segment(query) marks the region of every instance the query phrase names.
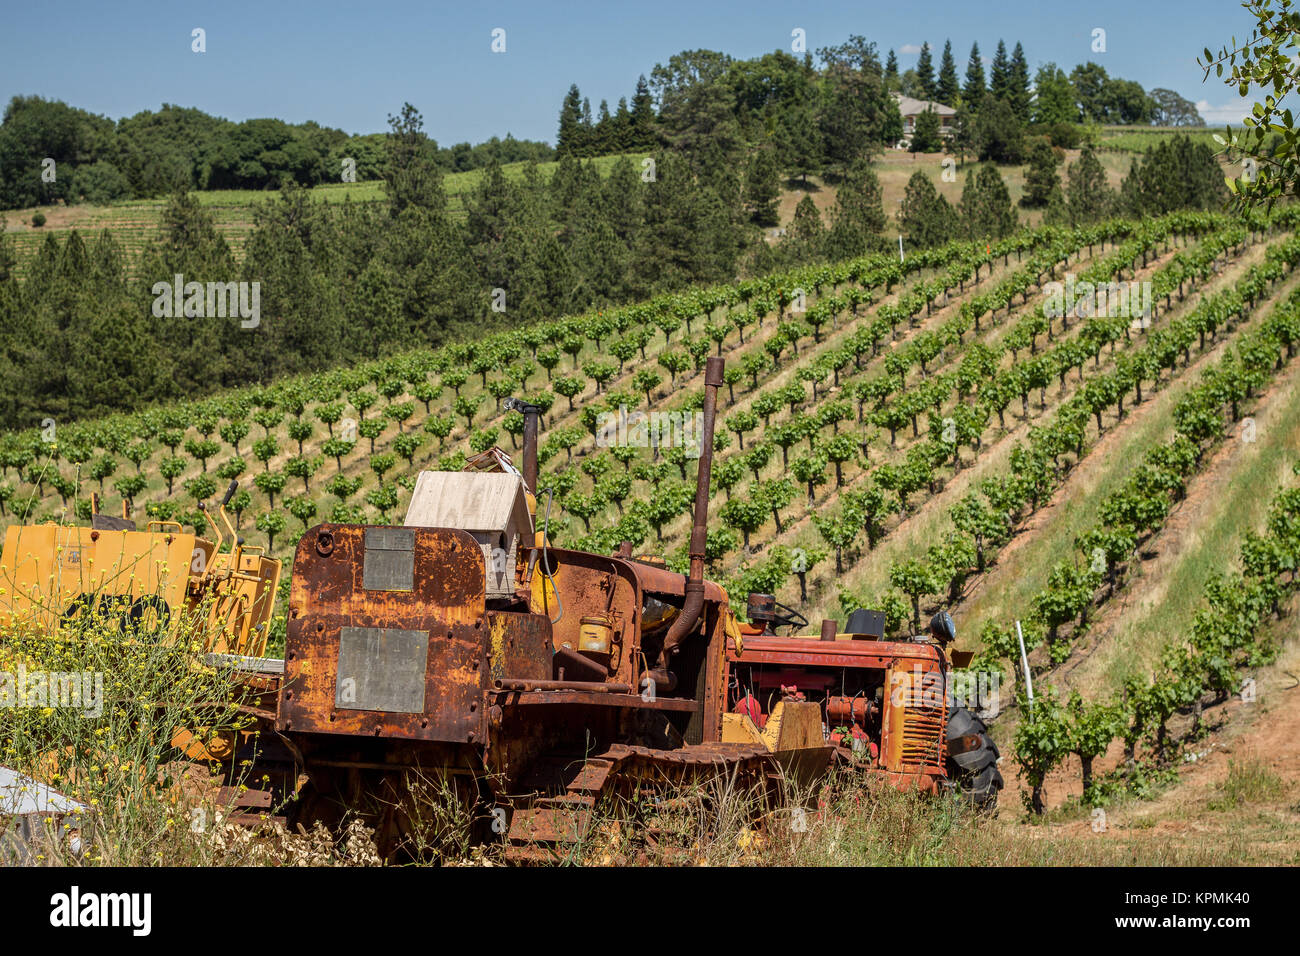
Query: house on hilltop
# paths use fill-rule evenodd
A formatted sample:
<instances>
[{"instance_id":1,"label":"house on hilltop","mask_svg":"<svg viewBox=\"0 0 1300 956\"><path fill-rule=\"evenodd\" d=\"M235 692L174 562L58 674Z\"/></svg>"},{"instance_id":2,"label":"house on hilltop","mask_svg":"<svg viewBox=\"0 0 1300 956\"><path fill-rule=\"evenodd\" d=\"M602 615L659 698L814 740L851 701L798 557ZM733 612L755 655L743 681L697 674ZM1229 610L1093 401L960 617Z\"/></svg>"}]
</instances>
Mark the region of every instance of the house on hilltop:
<instances>
[{"instance_id":1,"label":"house on hilltop","mask_svg":"<svg viewBox=\"0 0 1300 956\"><path fill-rule=\"evenodd\" d=\"M933 111L939 116L941 136L950 137L953 133L953 123L956 112L955 108L936 102L916 99L894 91L893 95L903 120L904 133L900 148L904 148L910 143L917 118L928 109Z\"/></svg>"}]
</instances>

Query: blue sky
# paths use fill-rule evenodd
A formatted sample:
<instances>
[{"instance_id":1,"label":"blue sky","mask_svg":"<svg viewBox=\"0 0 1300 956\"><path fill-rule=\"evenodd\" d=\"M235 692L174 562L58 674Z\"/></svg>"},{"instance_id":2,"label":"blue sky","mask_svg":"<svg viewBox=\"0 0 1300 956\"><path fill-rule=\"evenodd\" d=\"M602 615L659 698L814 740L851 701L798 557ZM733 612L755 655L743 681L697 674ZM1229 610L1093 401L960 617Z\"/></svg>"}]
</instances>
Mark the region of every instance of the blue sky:
<instances>
[{"instance_id":1,"label":"blue sky","mask_svg":"<svg viewBox=\"0 0 1300 956\"><path fill-rule=\"evenodd\" d=\"M387 116L409 100L423 112L427 131L443 145L504 134L553 141L561 98L575 81L593 105L631 95L637 76L682 49L713 48L741 58L792 45L791 30L803 29L810 51L860 32L884 50L896 48L903 69L913 65L923 40L939 51L950 37L961 72L973 40L988 59L1000 38L1023 43L1032 70L1047 60L1067 68L1092 58L1114 75L1173 90L1198 103L1207 122L1237 121L1248 107L1214 76L1204 83L1194 60L1200 50L1248 35L1254 20L1232 0L1060 3L1005 0L994 4L963 2L795 2L666 0L635 3L553 3L331 2L107 2L103 0L46 0L8 6L0 39L0 95L37 94L117 118L172 102L236 120L273 115L296 123L309 119L353 133L385 130ZM206 53L191 52L191 30L206 30ZM491 52L493 29L505 29L505 53ZM1106 53L1092 52L1094 29L1105 29Z\"/></svg>"}]
</instances>

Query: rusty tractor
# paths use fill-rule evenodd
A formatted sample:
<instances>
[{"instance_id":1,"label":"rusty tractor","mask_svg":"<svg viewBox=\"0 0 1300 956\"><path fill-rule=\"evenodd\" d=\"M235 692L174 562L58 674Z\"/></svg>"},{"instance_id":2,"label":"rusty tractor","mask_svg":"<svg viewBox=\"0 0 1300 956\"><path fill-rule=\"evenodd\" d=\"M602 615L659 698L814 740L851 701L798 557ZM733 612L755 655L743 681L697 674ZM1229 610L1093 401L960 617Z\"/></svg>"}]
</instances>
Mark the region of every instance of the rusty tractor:
<instances>
[{"instance_id":1,"label":"rusty tractor","mask_svg":"<svg viewBox=\"0 0 1300 956\"><path fill-rule=\"evenodd\" d=\"M777 717L781 701L815 701L826 738L849 763L901 790L918 789L932 793L958 784L970 802L982 809L994 808L1003 782L997 763L1000 755L980 716L953 701L951 667L969 663L971 653L947 650L956 633L951 617L941 610L931 621L928 634L905 641L884 641L884 614L860 609L849 616L844 634L833 620L823 620L819 636L777 637L777 627L805 628L809 623L798 612L777 603L772 595L750 594L743 642L727 646L728 701L746 735L756 737Z\"/></svg>"},{"instance_id":2,"label":"rusty tractor","mask_svg":"<svg viewBox=\"0 0 1300 956\"><path fill-rule=\"evenodd\" d=\"M538 523L537 408L510 400L525 415L522 474L498 448L478 456L460 473L420 472L402 527L322 523L303 534L294 555L284 664L257 675L259 702L249 708L264 724L258 760L275 762L295 791L287 822L339 824L354 814L370 822L385 854L416 839L415 781L433 780L466 806L477 807L483 837L504 839L512 859L555 859L587 833L598 798L656 785L677 785L726 772L767 788L782 775L813 780L837 762L853 763L899 787L936 790L960 777L986 787L978 801L996 800L996 754L975 717L950 715L941 692L951 664L942 642L889 642L825 628L819 638L774 636L783 619L762 616L760 595L746 628L733 615L725 589L703 578L706 521L721 358L706 363L703 421L687 574L669 572L660 560L633 557L627 544L611 556L553 547L547 537L549 501Z\"/></svg>"}]
</instances>

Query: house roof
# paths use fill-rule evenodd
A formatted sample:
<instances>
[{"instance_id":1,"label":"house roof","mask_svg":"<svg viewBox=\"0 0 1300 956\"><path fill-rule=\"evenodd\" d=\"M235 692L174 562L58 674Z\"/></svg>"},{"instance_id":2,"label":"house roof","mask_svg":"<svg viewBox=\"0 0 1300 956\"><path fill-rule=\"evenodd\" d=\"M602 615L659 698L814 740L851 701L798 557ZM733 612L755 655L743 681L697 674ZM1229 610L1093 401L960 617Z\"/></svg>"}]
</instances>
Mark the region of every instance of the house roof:
<instances>
[{"instance_id":1,"label":"house roof","mask_svg":"<svg viewBox=\"0 0 1300 956\"><path fill-rule=\"evenodd\" d=\"M943 104L931 101L920 100L896 92L892 93L897 102L900 114L904 117L918 115L931 108L938 116L955 116L956 110Z\"/></svg>"}]
</instances>

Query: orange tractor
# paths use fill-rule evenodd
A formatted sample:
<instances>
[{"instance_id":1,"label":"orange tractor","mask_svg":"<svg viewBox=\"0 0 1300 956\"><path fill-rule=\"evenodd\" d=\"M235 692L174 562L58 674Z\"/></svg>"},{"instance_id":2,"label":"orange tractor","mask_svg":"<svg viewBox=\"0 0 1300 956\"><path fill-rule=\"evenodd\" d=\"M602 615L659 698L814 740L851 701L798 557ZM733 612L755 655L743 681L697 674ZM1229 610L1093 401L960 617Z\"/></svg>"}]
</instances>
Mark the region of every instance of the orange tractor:
<instances>
[{"instance_id":1,"label":"orange tractor","mask_svg":"<svg viewBox=\"0 0 1300 956\"><path fill-rule=\"evenodd\" d=\"M844 633L837 633L836 621L825 620L818 636L777 637L776 627L806 628L808 622L797 612L776 603L772 595L750 594L744 645L729 645L727 652L729 699L733 713L741 715L751 734L771 720L775 701L816 701L826 737L851 763L903 790L915 788L930 792L959 784L970 800L984 810L995 806L1003 782L997 763L1000 755L982 720L968 708L954 704L952 665L969 663L970 653L946 650L956 635L950 615L941 611L932 618L928 635L907 641L883 641L884 615L860 608L849 617Z\"/></svg>"},{"instance_id":2,"label":"orange tractor","mask_svg":"<svg viewBox=\"0 0 1300 956\"><path fill-rule=\"evenodd\" d=\"M291 817L339 822L350 813L367 814L387 848L412 835L411 775L435 774L469 802L490 808L488 819L518 858L551 858L586 832L597 798L651 784L676 784L724 771L761 783L787 773L806 778L824 773L835 761L851 763L900 787L933 790L961 780L984 806L997 799L997 754L977 717L946 705L951 629L921 643L871 640L871 613L856 614L843 634L827 621L820 636L777 638L774 628L799 621L764 612L769 598L753 596L749 626L737 622L724 589L702 577L717 389L722 382L722 359L710 358L706 367L703 423L687 575L668 571L659 560L633 558L627 545L611 556L551 547L546 535L549 503L537 530L537 408L515 403L525 416L522 475L495 449L460 473L421 472L403 527L321 524L304 533L294 557L285 658L273 728L302 775Z\"/></svg>"}]
</instances>

